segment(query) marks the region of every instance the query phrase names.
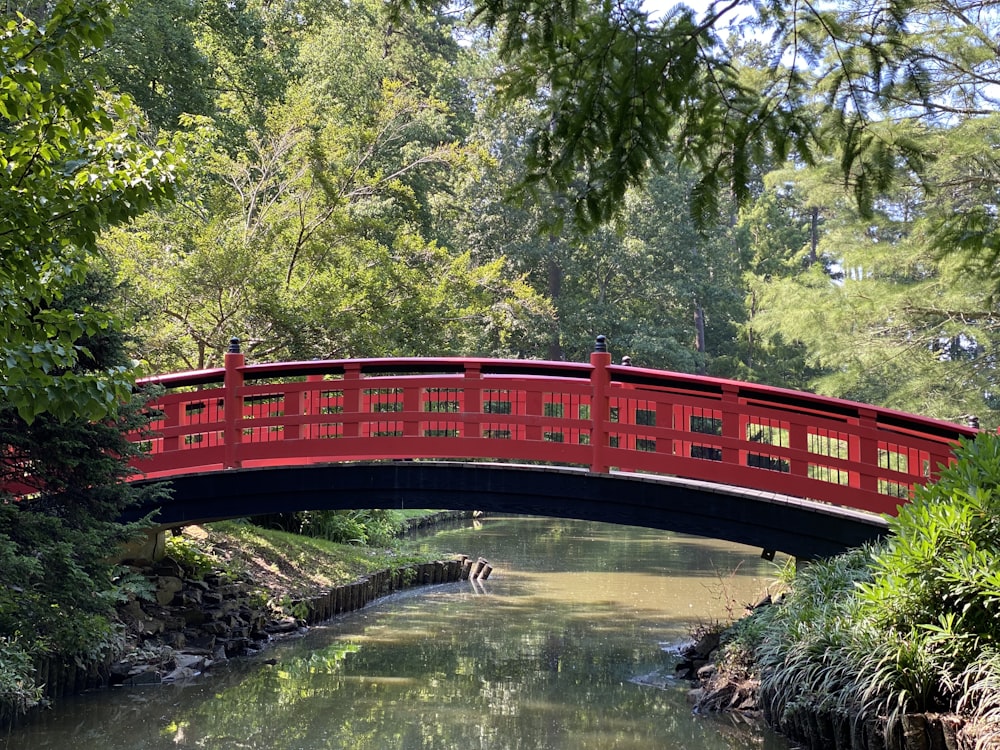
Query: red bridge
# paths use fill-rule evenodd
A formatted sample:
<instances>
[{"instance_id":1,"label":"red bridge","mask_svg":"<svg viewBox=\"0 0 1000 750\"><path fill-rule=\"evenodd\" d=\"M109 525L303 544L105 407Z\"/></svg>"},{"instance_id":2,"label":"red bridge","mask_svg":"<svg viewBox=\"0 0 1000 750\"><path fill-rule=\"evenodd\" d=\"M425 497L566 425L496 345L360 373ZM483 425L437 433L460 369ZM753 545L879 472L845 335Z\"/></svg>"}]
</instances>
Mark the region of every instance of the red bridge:
<instances>
[{"instance_id":1,"label":"red bridge","mask_svg":"<svg viewBox=\"0 0 1000 750\"><path fill-rule=\"evenodd\" d=\"M612 364L602 336L589 363L460 358L415 358L246 364L235 339L223 368L149 378L167 390L153 405L164 416L151 424L154 437L142 437L150 455L136 465L146 479L173 478L176 499L160 510L163 524L313 507L467 507L608 520L732 539L804 557L829 554L884 532L883 514L894 514L916 484L931 480L960 437L975 435L976 429L865 405L767 386Z\"/></svg>"}]
</instances>

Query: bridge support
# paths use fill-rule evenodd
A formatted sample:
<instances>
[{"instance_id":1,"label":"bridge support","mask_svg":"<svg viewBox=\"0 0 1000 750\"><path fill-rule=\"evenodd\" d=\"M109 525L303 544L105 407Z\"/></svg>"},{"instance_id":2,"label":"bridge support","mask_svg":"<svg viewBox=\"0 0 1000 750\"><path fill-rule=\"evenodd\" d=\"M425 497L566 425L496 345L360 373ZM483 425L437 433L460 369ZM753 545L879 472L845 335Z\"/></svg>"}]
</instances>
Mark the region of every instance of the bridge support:
<instances>
[{"instance_id":1,"label":"bridge support","mask_svg":"<svg viewBox=\"0 0 1000 750\"><path fill-rule=\"evenodd\" d=\"M148 530L142 535L124 546L118 555L119 561L134 561L142 563L154 563L162 560L166 552L165 548L166 530L161 528Z\"/></svg>"},{"instance_id":2,"label":"bridge support","mask_svg":"<svg viewBox=\"0 0 1000 750\"><path fill-rule=\"evenodd\" d=\"M156 521L166 526L181 526L234 517L253 516L290 510L429 507L574 518L655 528L727 540L762 549L773 549L800 560L837 554L884 535L888 524L883 518L825 504L677 478L620 474L597 474L580 468L531 465L415 461L411 462L368 462L243 469L174 477L172 499L161 503ZM139 518L152 509L139 507L128 512Z\"/></svg>"}]
</instances>

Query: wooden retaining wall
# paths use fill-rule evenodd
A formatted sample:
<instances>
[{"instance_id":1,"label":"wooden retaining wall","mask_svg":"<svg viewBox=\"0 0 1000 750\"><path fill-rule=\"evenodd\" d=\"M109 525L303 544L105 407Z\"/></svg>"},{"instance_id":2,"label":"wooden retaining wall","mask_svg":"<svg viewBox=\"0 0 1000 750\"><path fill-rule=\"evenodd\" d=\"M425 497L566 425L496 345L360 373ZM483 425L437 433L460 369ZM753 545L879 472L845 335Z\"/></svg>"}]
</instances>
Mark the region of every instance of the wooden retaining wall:
<instances>
[{"instance_id":1,"label":"wooden retaining wall","mask_svg":"<svg viewBox=\"0 0 1000 750\"><path fill-rule=\"evenodd\" d=\"M762 696L763 717L766 723L806 750L980 750L998 747L979 735L975 727L966 725L963 717L952 714L922 713L905 715L898 730L887 741L885 720L859 720L845 713L819 709L814 706L803 706L787 711L780 717L774 716L769 709L770 703L766 696Z\"/></svg>"},{"instance_id":2,"label":"wooden retaining wall","mask_svg":"<svg viewBox=\"0 0 1000 750\"><path fill-rule=\"evenodd\" d=\"M419 585L430 585L470 579L482 559L474 562L465 555L455 559L403 566L395 569L379 571L356 581L336 587L323 594L294 602L293 605L305 605L308 613L304 618L308 625L321 623L339 614L356 610L375 600L400 590ZM477 577L484 578L481 571Z\"/></svg>"}]
</instances>

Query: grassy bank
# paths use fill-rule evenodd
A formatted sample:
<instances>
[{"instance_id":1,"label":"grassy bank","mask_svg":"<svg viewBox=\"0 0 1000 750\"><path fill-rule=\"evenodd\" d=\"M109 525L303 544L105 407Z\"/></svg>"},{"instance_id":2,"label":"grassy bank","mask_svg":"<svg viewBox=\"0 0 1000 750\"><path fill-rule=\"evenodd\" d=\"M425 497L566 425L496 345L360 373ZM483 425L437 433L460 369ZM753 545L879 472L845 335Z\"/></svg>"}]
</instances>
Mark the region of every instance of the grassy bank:
<instances>
[{"instance_id":1,"label":"grassy bank","mask_svg":"<svg viewBox=\"0 0 1000 750\"><path fill-rule=\"evenodd\" d=\"M180 536L168 540L168 552L173 555L184 554L201 555L205 564L240 575L247 574L271 599L303 598L380 570L416 562L426 562L452 552L448 550L425 549L401 539L388 546L372 546L340 543L273 529L267 529L245 522L225 521L202 526L186 527ZM430 511L414 514L415 519Z\"/></svg>"}]
</instances>

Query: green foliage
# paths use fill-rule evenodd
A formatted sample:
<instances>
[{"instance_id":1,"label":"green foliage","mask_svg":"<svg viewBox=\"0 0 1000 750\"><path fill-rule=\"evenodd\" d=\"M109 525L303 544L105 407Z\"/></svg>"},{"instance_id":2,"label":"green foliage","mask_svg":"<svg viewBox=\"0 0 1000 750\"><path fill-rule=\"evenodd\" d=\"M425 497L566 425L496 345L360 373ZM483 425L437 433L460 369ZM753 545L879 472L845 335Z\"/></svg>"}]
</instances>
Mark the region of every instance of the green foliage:
<instances>
[{"instance_id":1,"label":"green foliage","mask_svg":"<svg viewBox=\"0 0 1000 750\"><path fill-rule=\"evenodd\" d=\"M783 718L804 706L816 704L847 710L856 706L856 663L852 652L853 594L856 584L870 577L871 550L860 549L827 561L809 564L795 575L790 594L782 603L760 609L751 616L751 623L743 634L743 640L757 638L756 654L761 676L762 699L769 701L772 715Z\"/></svg>"},{"instance_id":2,"label":"green foliage","mask_svg":"<svg viewBox=\"0 0 1000 750\"><path fill-rule=\"evenodd\" d=\"M32 675L32 656L22 646L18 639L0 635L0 718L8 719L13 715L23 713L36 704L41 697L41 688L35 684Z\"/></svg>"},{"instance_id":3,"label":"green foliage","mask_svg":"<svg viewBox=\"0 0 1000 750\"><path fill-rule=\"evenodd\" d=\"M697 166L700 180L693 199L696 216L713 216L720 205L718 188L729 185L739 199L746 197L753 164L770 148L784 156L793 146L808 159L811 123L799 106L807 85L795 69L773 77L762 90L746 87L715 29L721 14L714 5L702 20L682 4L655 20L636 3L552 3L485 0L476 6L477 19L501 33L500 54L505 66L497 84L507 100L525 97L539 102L541 112L531 136L525 188L530 195L539 184L569 197L577 224L594 227L617 213L628 188L636 186L672 153Z\"/></svg>"},{"instance_id":4,"label":"green foliage","mask_svg":"<svg viewBox=\"0 0 1000 750\"><path fill-rule=\"evenodd\" d=\"M991 282L982 275L971 274L957 256L940 257L933 240L933 228L951 213L948 203L911 185L881 195L873 215L864 219L840 194L831 165L809 170L786 168L767 175L767 191L745 212L754 247L770 251L770 262L761 263L750 282L755 337L800 348L798 368L804 385L821 393L956 421L971 413L980 417L983 427L993 426L997 377L990 353L998 343L996 320L990 302ZM772 219L766 227L759 224L763 208L783 204L782 217L767 214L786 223L782 250L767 238L780 239L781 225ZM945 184L945 169L937 177Z\"/></svg>"},{"instance_id":5,"label":"green foliage","mask_svg":"<svg viewBox=\"0 0 1000 750\"><path fill-rule=\"evenodd\" d=\"M114 29L97 57L113 84L129 95L155 128L176 128L181 114L208 114L210 110L210 88L205 85L212 71L208 60L197 44L195 28L201 14L209 3L180 0L139 0L128 3L114 19Z\"/></svg>"},{"instance_id":6,"label":"green foliage","mask_svg":"<svg viewBox=\"0 0 1000 750\"><path fill-rule=\"evenodd\" d=\"M0 326L0 392L27 422L46 412L62 417L102 418L128 397L132 381L127 367L115 364L97 372L75 367L86 352L79 340L107 328L113 320L107 312L64 307L57 303L66 287L79 281L94 250L97 235L107 225L127 221L148 206L173 194L174 160L163 144L154 149L140 143L128 99L112 97L78 66L81 58L102 45L111 30L112 3L99 0L74 2L63 0L54 4L43 25L22 16L4 19L0 34L0 246L0 305L4 310Z\"/></svg>"},{"instance_id":7,"label":"green foliage","mask_svg":"<svg viewBox=\"0 0 1000 750\"><path fill-rule=\"evenodd\" d=\"M11 401L0 397L0 486L24 493L16 502L6 493L0 500L0 643L24 653L24 665L11 660L12 678L29 694L34 690L30 664L45 654L83 664L121 650L123 640L111 620L112 606L127 597L149 591L112 561L114 551L143 531L144 524L121 525L115 521L125 508L138 498L138 491L123 481L131 471L127 462L138 450L126 435L145 426L144 395L137 392L117 408L115 418L94 422L82 417L62 418L44 412L27 422ZM77 365L99 371L122 365L127 337L111 329L79 339L82 353ZM107 310L118 290L93 271L78 285L65 288L59 302L69 309ZM15 710L24 708L24 701L7 692ZM151 489L150 501L163 490Z\"/></svg>"},{"instance_id":8,"label":"green foliage","mask_svg":"<svg viewBox=\"0 0 1000 750\"><path fill-rule=\"evenodd\" d=\"M239 335L249 358L295 359L422 354L523 354L535 328L550 321L550 308L501 258L477 263L470 254L435 241L432 229L435 207L445 200L452 174L477 162L481 153L460 143L462 122L468 118L468 95L454 63L462 54L444 21L434 17L409 20L386 33L383 7L363 2L349 12L314 12L292 36L296 75L285 82L280 99L234 142L223 116L184 117L196 165L175 206L106 234L103 243L122 277L137 284L128 311L147 340L144 355L157 371L218 364L230 335ZM258 17L263 38L277 34L270 11Z\"/></svg>"},{"instance_id":9,"label":"green foliage","mask_svg":"<svg viewBox=\"0 0 1000 750\"><path fill-rule=\"evenodd\" d=\"M285 520L285 527L302 534L340 544L352 544L376 547L391 546L404 526L403 518L397 512L390 510L369 510L321 510L300 512Z\"/></svg>"},{"instance_id":10,"label":"green foliage","mask_svg":"<svg viewBox=\"0 0 1000 750\"><path fill-rule=\"evenodd\" d=\"M1000 714L1000 661L997 657L1000 628L1000 526L996 496L1000 483L1000 438L986 433L957 447L955 463L942 470L939 482L919 489L911 503L902 506L885 544L808 565L793 578L790 595L781 603L759 610L735 628L732 648L753 652L760 675L763 699L769 701L772 714L785 722L797 710L833 711L859 719L883 717L888 733L898 732L904 713L926 711L959 711L986 724Z\"/></svg>"},{"instance_id":11,"label":"green foliage","mask_svg":"<svg viewBox=\"0 0 1000 750\"><path fill-rule=\"evenodd\" d=\"M988 728L985 740L996 742L1000 731L1000 651L990 648L980 653L964 672L960 686L961 697L957 708L964 713L979 717L982 726Z\"/></svg>"},{"instance_id":12,"label":"green foliage","mask_svg":"<svg viewBox=\"0 0 1000 750\"><path fill-rule=\"evenodd\" d=\"M948 645L957 668L964 668L982 648L1000 646L1000 439L992 435L963 441L954 464L943 469L936 484L918 489L912 502L903 506L891 525L892 534L884 552L876 560L874 581L860 590L861 601L881 626L904 633L919 627L931 633L948 633Z\"/></svg>"},{"instance_id":13,"label":"green foliage","mask_svg":"<svg viewBox=\"0 0 1000 750\"><path fill-rule=\"evenodd\" d=\"M192 579L201 580L216 567L216 558L204 552L192 541L182 536L169 535L166 539L165 548L166 555L179 562Z\"/></svg>"}]
</instances>

